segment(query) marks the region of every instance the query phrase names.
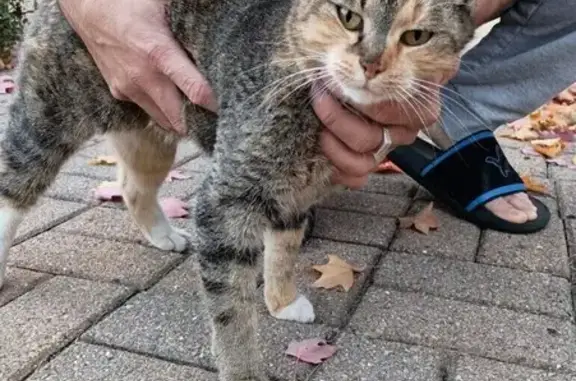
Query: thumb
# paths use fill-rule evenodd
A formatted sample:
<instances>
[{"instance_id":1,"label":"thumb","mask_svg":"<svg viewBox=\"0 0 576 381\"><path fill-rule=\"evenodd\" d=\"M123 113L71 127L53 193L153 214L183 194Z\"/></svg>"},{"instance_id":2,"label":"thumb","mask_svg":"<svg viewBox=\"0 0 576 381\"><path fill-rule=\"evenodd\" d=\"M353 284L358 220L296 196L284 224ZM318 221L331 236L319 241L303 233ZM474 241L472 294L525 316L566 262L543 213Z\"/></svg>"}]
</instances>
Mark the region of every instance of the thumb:
<instances>
[{"instance_id":1,"label":"thumb","mask_svg":"<svg viewBox=\"0 0 576 381\"><path fill-rule=\"evenodd\" d=\"M174 83L186 96L193 103L203 107L213 112L217 112L218 106L216 99L211 88L206 79L195 66L189 57L185 54L184 50L180 49L174 41L174 48L169 50L171 54L164 54L162 58L157 63L159 70L169 77Z\"/></svg>"}]
</instances>

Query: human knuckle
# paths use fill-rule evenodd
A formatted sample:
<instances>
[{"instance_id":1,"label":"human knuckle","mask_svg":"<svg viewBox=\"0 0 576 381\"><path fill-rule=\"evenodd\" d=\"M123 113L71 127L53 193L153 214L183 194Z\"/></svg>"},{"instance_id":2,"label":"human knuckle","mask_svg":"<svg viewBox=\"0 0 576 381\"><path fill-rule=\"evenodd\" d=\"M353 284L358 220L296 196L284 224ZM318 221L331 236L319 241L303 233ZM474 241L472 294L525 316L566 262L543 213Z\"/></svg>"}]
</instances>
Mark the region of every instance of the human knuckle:
<instances>
[{"instance_id":1,"label":"human knuckle","mask_svg":"<svg viewBox=\"0 0 576 381\"><path fill-rule=\"evenodd\" d=\"M370 170L371 169L363 160L362 162L348 165L345 172L350 176L359 177L365 176Z\"/></svg>"},{"instance_id":2,"label":"human knuckle","mask_svg":"<svg viewBox=\"0 0 576 381\"><path fill-rule=\"evenodd\" d=\"M359 153L366 153L374 149L374 140L373 140L366 138L360 138L362 139L357 139L353 141L350 143L351 147L350 148L355 151ZM380 139L382 139L381 136Z\"/></svg>"},{"instance_id":3,"label":"human knuckle","mask_svg":"<svg viewBox=\"0 0 576 381\"><path fill-rule=\"evenodd\" d=\"M417 132L410 131L406 131L404 132L398 136L396 143L395 141L394 143L398 145L409 145L415 142L417 137Z\"/></svg>"},{"instance_id":4,"label":"human knuckle","mask_svg":"<svg viewBox=\"0 0 576 381\"><path fill-rule=\"evenodd\" d=\"M123 84L127 91L134 91L134 89L141 86L146 83L145 78L146 76L145 71L137 68L131 68L126 71L126 79Z\"/></svg>"},{"instance_id":5,"label":"human knuckle","mask_svg":"<svg viewBox=\"0 0 576 381\"><path fill-rule=\"evenodd\" d=\"M194 80L190 79L186 79L183 85L183 89L193 103L201 105L205 105L210 103L211 99L211 90L208 84L203 81Z\"/></svg>"},{"instance_id":6,"label":"human knuckle","mask_svg":"<svg viewBox=\"0 0 576 381\"><path fill-rule=\"evenodd\" d=\"M169 59L173 51L173 48L167 44L163 44L158 42L154 42L148 45L145 49L148 61L152 64L157 67L165 67L166 63Z\"/></svg>"}]
</instances>

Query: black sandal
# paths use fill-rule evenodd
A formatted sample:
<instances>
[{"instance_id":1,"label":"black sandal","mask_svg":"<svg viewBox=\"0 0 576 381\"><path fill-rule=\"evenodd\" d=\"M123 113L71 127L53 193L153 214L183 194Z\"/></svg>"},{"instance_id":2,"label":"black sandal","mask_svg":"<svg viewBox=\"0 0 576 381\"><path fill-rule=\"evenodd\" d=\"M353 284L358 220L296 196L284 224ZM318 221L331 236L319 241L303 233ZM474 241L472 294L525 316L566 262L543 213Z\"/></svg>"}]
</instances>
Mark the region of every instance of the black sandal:
<instances>
[{"instance_id":1,"label":"black sandal","mask_svg":"<svg viewBox=\"0 0 576 381\"><path fill-rule=\"evenodd\" d=\"M491 229L509 233L522 234L532 233L542 230L550 221L550 212L546 205L538 199L529 197L537 208L537 219L521 224L513 223L500 218L484 207L485 203L496 198L520 192L527 192L526 187L517 172L512 168L491 131L481 131L463 139L445 151L439 149L419 138L410 146L398 147L387 156L390 160L442 202L452 209L457 216L470 222L483 229Z\"/></svg>"}]
</instances>

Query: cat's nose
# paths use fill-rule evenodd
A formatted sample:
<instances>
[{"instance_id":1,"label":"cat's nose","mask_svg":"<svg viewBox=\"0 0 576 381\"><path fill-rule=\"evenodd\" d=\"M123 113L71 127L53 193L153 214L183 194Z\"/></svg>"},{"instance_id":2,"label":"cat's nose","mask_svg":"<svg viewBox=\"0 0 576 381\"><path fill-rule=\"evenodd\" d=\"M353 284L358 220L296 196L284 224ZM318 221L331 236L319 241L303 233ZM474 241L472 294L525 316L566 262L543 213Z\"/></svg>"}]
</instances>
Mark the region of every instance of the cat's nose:
<instances>
[{"instance_id":1,"label":"cat's nose","mask_svg":"<svg viewBox=\"0 0 576 381\"><path fill-rule=\"evenodd\" d=\"M364 70L366 78L369 80L375 77L383 71L381 64L379 62L369 61L363 58L360 58L360 64Z\"/></svg>"}]
</instances>

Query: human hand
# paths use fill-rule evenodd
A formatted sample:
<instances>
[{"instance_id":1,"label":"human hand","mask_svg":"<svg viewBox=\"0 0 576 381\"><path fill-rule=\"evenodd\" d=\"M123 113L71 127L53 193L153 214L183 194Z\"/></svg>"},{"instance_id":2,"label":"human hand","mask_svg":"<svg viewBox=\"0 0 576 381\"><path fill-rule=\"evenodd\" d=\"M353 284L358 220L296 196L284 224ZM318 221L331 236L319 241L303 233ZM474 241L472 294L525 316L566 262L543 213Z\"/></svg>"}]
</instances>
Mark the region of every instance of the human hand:
<instances>
[{"instance_id":1,"label":"human hand","mask_svg":"<svg viewBox=\"0 0 576 381\"><path fill-rule=\"evenodd\" d=\"M194 103L215 112L217 107L213 94L206 80L200 73L174 38L168 25L165 10L166 0L59 0L64 15L85 44L108 85L112 94L116 99L132 101L140 106L165 129L171 129L181 134L186 134L186 129L182 112L183 101L178 88Z\"/></svg>"},{"instance_id":2,"label":"human hand","mask_svg":"<svg viewBox=\"0 0 576 381\"><path fill-rule=\"evenodd\" d=\"M473 12L473 16L476 26L479 26L483 24L493 20L499 17L504 10L512 5L516 0L476 0L474 3Z\"/></svg>"},{"instance_id":3,"label":"human hand","mask_svg":"<svg viewBox=\"0 0 576 381\"><path fill-rule=\"evenodd\" d=\"M411 106L397 102L388 102L372 105L368 107L354 105L363 115L349 108L345 107L330 94L325 93L313 98L313 108L325 127L322 132L320 140L322 150L334 166L336 170L333 179L333 183L347 186L354 189L362 188L367 181L369 173L379 164L374 155L384 141L384 129L388 130L392 146L407 145L413 143L421 129L431 125L437 121L440 111L438 90L418 101L428 103L417 107L418 112L409 113Z\"/></svg>"}]
</instances>

